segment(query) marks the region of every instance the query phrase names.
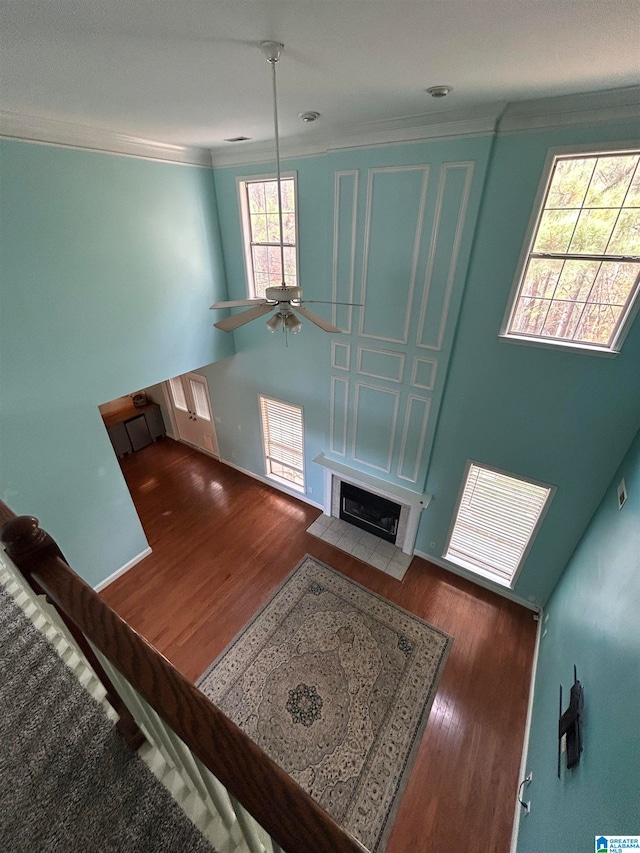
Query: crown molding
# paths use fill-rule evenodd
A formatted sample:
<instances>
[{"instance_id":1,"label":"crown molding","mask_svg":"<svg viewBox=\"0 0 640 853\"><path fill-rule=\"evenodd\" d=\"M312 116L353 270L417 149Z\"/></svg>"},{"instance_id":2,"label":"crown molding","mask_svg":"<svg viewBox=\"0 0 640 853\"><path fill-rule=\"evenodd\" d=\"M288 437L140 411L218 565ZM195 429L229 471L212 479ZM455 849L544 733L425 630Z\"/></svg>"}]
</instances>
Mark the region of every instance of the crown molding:
<instances>
[{"instance_id":1,"label":"crown molding","mask_svg":"<svg viewBox=\"0 0 640 853\"><path fill-rule=\"evenodd\" d=\"M200 166L211 168L211 158L208 149L164 143L103 129L77 124L56 119L25 115L13 112L0 110L0 137L25 141L141 158L159 161Z\"/></svg>"},{"instance_id":2,"label":"crown molding","mask_svg":"<svg viewBox=\"0 0 640 853\"><path fill-rule=\"evenodd\" d=\"M508 103L498 123L498 134L576 125L591 125L609 122L632 120L640 121L640 86L630 86L621 88Z\"/></svg>"},{"instance_id":3,"label":"crown molding","mask_svg":"<svg viewBox=\"0 0 640 853\"><path fill-rule=\"evenodd\" d=\"M440 138L482 135L495 132L497 121L505 107L504 103L473 108L427 114L415 115L354 125L336 125L323 135L316 134L312 140L306 134L281 140L281 159L290 159L334 153L345 150L423 141ZM217 146L210 150L214 167L225 167L256 164L275 159L274 144L272 140L268 142L228 144L224 147Z\"/></svg>"},{"instance_id":4,"label":"crown molding","mask_svg":"<svg viewBox=\"0 0 640 853\"><path fill-rule=\"evenodd\" d=\"M281 140L281 157L287 160L328 154L346 150L447 138L510 133L567 126L590 125L619 121L640 121L640 85L623 88L506 103L496 103L478 107L415 115L354 125L341 125L325 128L309 128L310 132ZM208 167L227 167L275 162L274 144L272 140L206 148L171 144L56 119L25 115L9 111L0 111L0 137L161 161Z\"/></svg>"}]
</instances>

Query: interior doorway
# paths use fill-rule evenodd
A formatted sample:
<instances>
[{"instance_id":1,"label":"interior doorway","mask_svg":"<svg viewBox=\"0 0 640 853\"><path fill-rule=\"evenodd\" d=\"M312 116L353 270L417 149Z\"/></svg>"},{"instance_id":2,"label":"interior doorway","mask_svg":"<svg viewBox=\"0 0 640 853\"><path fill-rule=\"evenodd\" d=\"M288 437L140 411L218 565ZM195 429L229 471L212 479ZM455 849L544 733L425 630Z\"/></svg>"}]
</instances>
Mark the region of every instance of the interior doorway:
<instances>
[{"instance_id":1,"label":"interior doorway","mask_svg":"<svg viewBox=\"0 0 640 853\"><path fill-rule=\"evenodd\" d=\"M187 373L168 380L165 384L166 394L170 409L170 415L174 425L176 438L204 452L219 458L219 450L207 381L204 376L194 373Z\"/></svg>"}]
</instances>

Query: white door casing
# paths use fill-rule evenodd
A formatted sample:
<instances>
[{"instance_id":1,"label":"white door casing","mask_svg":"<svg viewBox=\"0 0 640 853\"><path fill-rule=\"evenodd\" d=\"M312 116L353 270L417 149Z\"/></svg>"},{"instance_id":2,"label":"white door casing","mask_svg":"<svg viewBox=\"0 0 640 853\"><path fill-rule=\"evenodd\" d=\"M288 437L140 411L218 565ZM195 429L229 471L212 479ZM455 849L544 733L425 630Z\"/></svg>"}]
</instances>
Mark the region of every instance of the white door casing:
<instances>
[{"instance_id":1,"label":"white door casing","mask_svg":"<svg viewBox=\"0 0 640 853\"><path fill-rule=\"evenodd\" d=\"M177 430L177 438L205 452L219 457L219 450L207 382L203 376L192 372L170 379L164 384Z\"/></svg>"}]
</instances>

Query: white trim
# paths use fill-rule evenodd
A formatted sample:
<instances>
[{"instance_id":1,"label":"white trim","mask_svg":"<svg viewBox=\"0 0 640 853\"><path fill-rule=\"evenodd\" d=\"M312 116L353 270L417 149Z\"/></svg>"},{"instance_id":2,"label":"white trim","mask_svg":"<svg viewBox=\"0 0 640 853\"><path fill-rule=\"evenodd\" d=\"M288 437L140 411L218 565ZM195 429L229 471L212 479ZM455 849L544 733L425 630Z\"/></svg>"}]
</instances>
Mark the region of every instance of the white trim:
<instances>
[{"instance_id":1,"label":"white trim","mask_svg":"<svg viewBox=\"0 0 640 853\"><path fill-rule=\"evenodd\" d=\"M593 154L613 152L638 151L639 145L637 140L633 141L582 144L559 146L548 149L517 264L505 311L499 333L499 338L509 342L577 352L614 358L620 351L622 345L640 308L640 294L637 290L610 346L602 347L578 341L567 341L554 338L530 337L509 332L523 280L524 274L537 234L551 182L555 164L558 159L573 155L577 157Z\"/></svg>"},{"instance_id":2,"label":"white trim","mask_svg":"<svg viewBox=\"0 0 640 853\"><path fill-rule=\"evenodd\" d=\"M355 380L355 389L354 414L352 436L352 453L354 461L360 462L370 468L376 469L388 474L391 470L391 468L397 423L400 398L400 391L378 387ZM361 387L366 388L394 396L395 398L393 419L390 431L390 440L388 449L387 468L379 466L357 457L357 425L358 419L359 393Z\"/></svg>"},{"instance_id":3,"label":"white trim","mask_svg":"<svg viewBox=\"0 0 640 853\"><path fill-rule=\"evenodd\" d=\"M466 570L443 559L416 549L414 554L434 564L443 569L451 572L479 586L498 594L523 606L537 613L540 612L540 605L534 602L529 601L516 593L508 587L502 586L486 578Z\"/></svg>"},{"instance_id":4,"label":"white trim","mask_svg":"<svg viewBox=\"0 0 640 853\"><path fill-rule=\"evenodd\" d=\"M468 208L471 186L475 165L475 161L461 161L442 164L441 169L431 242L420 313L416 345L421 348L437 351L441 351L449 311L451 295L456 276L459 250ZM466 172L465 181L459 207L455 233L449 260L449 267L437 338L435 344L428 344L422 342L433 273L441 217L445 194L447 173L457 168L464 168Z\"/></svg>"},{"instance_id":5,"label":"white trim","mask_svg":"<svg viewBox=\"0 0 640 853\"><path fill-rule=\"evenodd\" d=\"M329 444L331 451L337 455L344 457L346 456L347 448L348 417L348 402L349 379L339 377L331 376L330 415L330 431ZM336 449L335 440L335 404L336 396L335 387L337 383L344 383L344 402L343 400L344 421L342 431L342 450Z\"/></svg>"},{"instance_id":6,"label":"white trim","mask_svg":"<svg viewBox=\"0 0 640 853\"><path fill-rule=\"evenodd\" d=\"M638 104L640 100L640 86L629 86L615 89L558 96L508 103L498 122L498 134L574 125L592 125L632 119L638 120Z\"/></svg>"},{"instance_id":7,"label":"white trim","mask_svg":"<svg viewBox=\"0 0 640 853\"><path fill-rule=\"evenodd\" d=\"M344 371L350 371L351 353L351 343L343 343L332 340L331 357L331 368ZM345 366L339 365L336 360L336 352L338 347L346 348L346 355L347 365Z\"/></svg>"},{"instance_id":8,"label":"white trim","mask_svg":"<svg viewBox=\"0 0 640 853\"><path fill-rule=\"evenodd\" d=\"M357 169L348 171L336 171L334 178L334 233L332 278L332 292L334 302L338 302L338 287L337 276L339 233L339 215L340 181L343 177L354 177L352 209L350 268L348 302L354 302L356 233L357 229L357 201L359 173ZM350 335L352 331L353 306L347 306L349 320L347 328L342 331ZM337 305L333 305L332 310L332 323L337 326Z\"/></svg>"},{"instance_id":9,"label":"white trim","mask_svg":"<svg viewBox=\"0 0 640 853\"><path fill-rule=\"evenodd\" d=\"M308 498L304 492L299 492L292 489L285 488L281 482L257 474L221 457L219 461L224 464L229 466L246 475L262 483L310 505L318 509L324 509L324 505Z\"/></svg>"},{"instance_id":10,"label":"white trim","mask_svg":"<svg viewBox=\"0 0 640 853\"><path fill-rule=\"evenodd\" d=\"M144 548L144 550L106 578L93 587L96 592L100 592L104 589L111 583L124 574L152 553L151 547Z\"/></svg>"},{"instance_id":11,"label":"white trim","mask_svg":"<svg viewBox=\"0 0 640 853\"><path fill-rule=\"evenodd\" d=\"M247 183L275 182L278 178L275 173L257 175L241 176L236 176L236 186L238 197L245 275L246 290L248 298L256 298L253 262L251 251L251 228L246 189ZM294 187L295 245L296 269L296 286L300 286L299 232L298 215L297 170L281 172L281 180L293 179ZM281 239L285 236L281 233Z\"/></svg>"},{"instance_id":12,"label":"white trim","mask_svg":"<svg viewBox=\"0 0 640 853\"><path fill-rule=\"evenodd\" d=\"M386 481L362 471L351 468L344 464L327 457L323 452L312 460L324 468L339 475L342 479L372 488L383 496L395 501L400 501L411 506L418 506L421 510L427 507L431 499L429 494L415 491L394 483Z\"/></svg>"},{"instance_id":13,"label":"white trim","mask_svg":"<svg viewBox=\"0 0 640 853\"><path fill-rule=\"evenodd\" d=\"M407 345L419 256L423 231L425 207L430 173L430 164L419 164L409 166L393 166L372 168L368 170L368 177L362 271L361 298L364 307L360 314L359 335L365 338ZM366 291L368 271L372 202L374 178L376 174L409 172L421 170L423 174L414 241L411 271L406 299L404 330L402 338L393 338L365 333L366 305Z\"/></svg>"},{"instance_id":14,"label":"white trim","mask_svg":"<svg viewBox=\"0 0 640 853\"><path fill-rule=\"evenodd\" d=\"M142 138L109 130L77 124L56 119L25 115L9 111L0 111L0 137L22 141L131 157L211 168L212 164L210 153L206 148L184 145L176 145Z\"/></svg>"},{"instance_id":15,"label":"white trim","mask_svg":"<svg viewBox=\"0 0 640 853\"><path fill-rule=\"evenodd\" d=\"M430 414L432 399L410 394L408 398L405 413L403 434L401 444L397 469L397 474L398 478L414 483L418 482L417 481L423 453L426 435ZM413 477L408 477L400 473L403 467L409 428L410 417L414 401L424 403L425 407L416 458L414 462Z\"/></svg>"},{"instance_id":16,"label":"white trim","mask_svg":"<svg viewBox=\"0 0 640 853\"><path fill-rule=\"evenodd\" d=\"M518 784L525 778L529 744L532 721L536 678L539 657L539 653L544 615L544 610L542 607L539 612L531 676L526 720ZM522 812L522 807L518 800L517 791L516 793L515 812L512 833L510 853L517 853L517 845L519 828Z\"/></svg>"},{"instance_id":17,"label":"white trim","mask_svg":"<svg viewBox=\"0 0 640 853\"><path fill-rule=\"evenodd\" d=\"M438 364L439 364L438 360L435 358L430 359L416 356L414 359L411 379L410 383L412 387L428 391L433 391L435 387L435 382ZM433 365L430 380L431 385L423 385L417 382L418 363L430 364Z\"/></svg>"},{"instance_id":18,"label":"white trim","mask_svg":"<svg viewBox=\"0 0 640 853\"><path fill-rule=\"evenodd\" d=\"M404 371L405 361L405 353L370 347L357 346L357 365L356 370L358 374L372 378L385 380L396 383L401 383ZM368 373L362 369L362 352L375 353L393 357L399 360L398 376L394 377L378 374Z\"/></svg>"}]
</instances>

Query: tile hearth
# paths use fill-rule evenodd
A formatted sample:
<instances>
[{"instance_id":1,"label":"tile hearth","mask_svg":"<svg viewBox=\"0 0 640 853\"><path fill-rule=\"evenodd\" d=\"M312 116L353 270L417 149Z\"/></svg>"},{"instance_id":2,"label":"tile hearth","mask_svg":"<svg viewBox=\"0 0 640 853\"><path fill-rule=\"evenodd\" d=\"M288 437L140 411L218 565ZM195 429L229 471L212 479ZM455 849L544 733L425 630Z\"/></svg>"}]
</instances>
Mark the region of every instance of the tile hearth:
<instances>
[{"instance_id":1,"label":"tile hearth","mask_svg":"<svg viewBox=\"0 0 640 853\"><path fill-rule=\"evenodd\" d=\"M327 542L400 581L402 580L413 557L406 554L398 547L341 519L322 515L308 527L307 532Z\"/></svg>"}]
</instances>

